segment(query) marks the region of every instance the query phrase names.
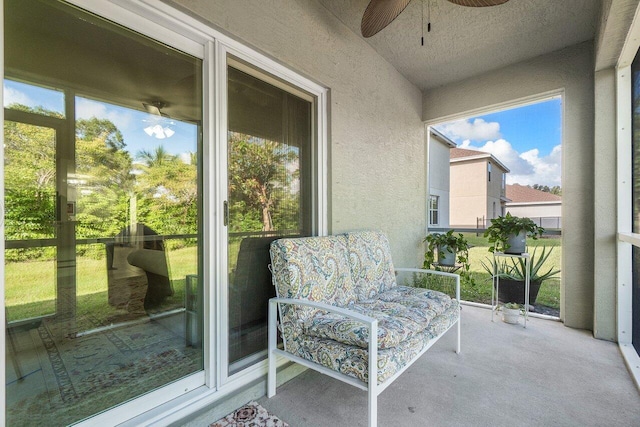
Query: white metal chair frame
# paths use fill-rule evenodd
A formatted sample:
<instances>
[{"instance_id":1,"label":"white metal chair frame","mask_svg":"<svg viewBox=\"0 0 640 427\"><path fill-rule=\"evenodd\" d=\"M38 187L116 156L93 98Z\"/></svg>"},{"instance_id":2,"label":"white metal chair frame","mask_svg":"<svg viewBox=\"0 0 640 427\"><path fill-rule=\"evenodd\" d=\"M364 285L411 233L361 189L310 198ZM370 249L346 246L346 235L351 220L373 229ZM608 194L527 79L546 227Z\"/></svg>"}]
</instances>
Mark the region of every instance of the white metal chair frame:
<instances>
[{"instance_id":1,"label":"white metal chair frame","mask_svg":"<svg viewBox=\"0 0 640 427\"><path fill-rule=\"evenodd\" d=\"M377 319L340 307L318 302L304 300L275 297L269 300L268 329L268 383L267 396L271 399L276 393L276 356L280 356L322 373L368 392L368 427L377 427L377 396L381 393L450 329L453 324L442 333L430 341L410 362L381 384L377 384L378 332L378 323ZM278 305L290 304L315 308L342 315L365 324L369 331L368 354L368 378L377 380L368 383L286 352L286 342L284 350L277 348L277 317ZM407 268L396 268L396 272L409 272L435 274L454 278L456 285L456 300L460 303L460 276L456 274L430 270ZM460 308L457 321L457 336L456 353L460 354Z\"/></svg>"}]
</instances>

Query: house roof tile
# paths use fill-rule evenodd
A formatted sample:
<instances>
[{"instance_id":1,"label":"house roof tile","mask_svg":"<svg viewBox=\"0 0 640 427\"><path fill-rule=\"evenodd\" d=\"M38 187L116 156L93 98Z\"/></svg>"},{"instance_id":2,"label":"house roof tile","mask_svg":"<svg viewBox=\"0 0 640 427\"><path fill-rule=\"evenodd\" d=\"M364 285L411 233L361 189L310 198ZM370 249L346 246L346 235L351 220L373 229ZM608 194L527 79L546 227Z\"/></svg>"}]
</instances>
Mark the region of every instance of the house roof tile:
<instances>
[{"instance_id":1,"label":"house roof tile","mask_svg":"<svg viewBox=\"0 0 640 427\"><path fill-rule=\"evenodd\" d=\"M490 153L482 151L458 148L454 148L450 149L450 159L451 163L463 161L467 158L470 160L483 159L490 159L490 161L496 164L501 168L507 173L510 172L509 168L494 156Z\"/></svg>"},{"instance_id":2,"label":"house roof tile","mask_svg":"<svg viewBox=\"0 0 640 427\"><path fill-rule=\"evenodd\" d=\"M470 157L474 156L487 155L487 157L489 157L489 153L484 152L476 150L457 148L457 147L450 150L450 157L451 159L458 158Z\"/></svg>"},{"instance_id":3,"label":"house roof tile","mask_svg":"<svg viewBox=\"0 0 640 427\"><path fill-rule=\"evenodd\" d=\"M548 202L561 201L563 197L529 187L518 184L506 185L506 196L514 203L539 202Z\"/></svg>"}]
</instances>

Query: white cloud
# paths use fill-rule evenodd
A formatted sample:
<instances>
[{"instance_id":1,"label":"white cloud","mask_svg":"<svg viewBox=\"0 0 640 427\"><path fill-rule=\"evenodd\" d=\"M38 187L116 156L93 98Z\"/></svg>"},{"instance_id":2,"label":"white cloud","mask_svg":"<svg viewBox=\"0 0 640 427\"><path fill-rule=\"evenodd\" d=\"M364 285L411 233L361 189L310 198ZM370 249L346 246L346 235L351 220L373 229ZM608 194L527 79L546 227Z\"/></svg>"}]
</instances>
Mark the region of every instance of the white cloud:
<instances>
[{"instance_id":1,"label":"white cloud","mask_svg":"<svg viewBox=\"0 0 640 427\"><path fill-rule=\"evenodd\" d=\"M457 141L461 140L484 141L501 138L500 125L498 122L487 122L483 119L477 117L472 123L469 119L450 122L437 127L439 131L440 131L450 138Z\"/></svg>"},{"instance_id":2,"label":"white cloud","mask_svg":"<svg viewBox=\"0 0 640 427\"><path fill-rule=\"evenodd\" d=\"M507 183L512 184L517 183L523 185L529 185L538 184L552 186L561 185L561 162L562 154L561 145L555 146L549 155L541 157L538 149L533 149L522 153L518 153L509 142L503 139L499 139L495 141L488 141L483 145L479 147L472 146L468 140L464 141L459 148L474 149L489 153L510 169L510 173L507 174Z\"/></svg>"},{"instance_id":3,"label":"white cloud","mask_svg":"<svg viewBox=\"0 0 640 427\"><path fill-rule=\"evenodd\" d=\"M527 159L522 157L512 146L509 142L503 139L499 139L495 141L488 141L481 147L478 149L490 153L511 170L507 176L512 175L527 175L533 173L534 169Z\"/></svg>"},{"instance_id":4,"label":"white cloud","mask_svg":"<svg viewBox=\"0 0 640 427\"><path fill-rule=\"evenodd\" d=\"M189 165L191 165L192 153L188 152L183 152L178 155L179 158L182 163Z\"/></svg>"},{"instance_id":5,"label":"white cloud","mask_svg":"<svg viewBox=\"0 0 640 427\"><path fill-rule=\"evenodd\" d=\"M114 123L120 130L128 128L128 127L132 121L132 115L125 112L119 112L112 109L109 109L107 105L96 101L82 98L76 98L76 114L78 119L89 119L93 117L96 117L100 119L107 119Z\"/></svg>"},{"instance_id":6,"label":"white cloud","mask_svg":"<svg viewBox=\"0 0 640 427\"><path fill-rule=\"evenodd\" d=\"M8 87L5 84L3 89L4 95L4 107L7 107L12 104L20 104L31 107L34 107L38 105L37 102L29 97L24 93L14 88Z\"/></svg>"},{"instance_id":7,"label":"white cloud","mask_svg":"<svg viewBox=\"0 0 640 427\"><path fill-rule=\"evenodd\" d=\"M507 181L509 184L516 183L527 185L539 184L551 186L561 186L561 172L562 154L561 145L557 145L552 149L551 153L547 156L540 157L539 150L535 149L522 153L521 158L525 159L533 168L533 174L525 174L521 175L515 174L507 174Z\"/></svg>"}]
</instances>

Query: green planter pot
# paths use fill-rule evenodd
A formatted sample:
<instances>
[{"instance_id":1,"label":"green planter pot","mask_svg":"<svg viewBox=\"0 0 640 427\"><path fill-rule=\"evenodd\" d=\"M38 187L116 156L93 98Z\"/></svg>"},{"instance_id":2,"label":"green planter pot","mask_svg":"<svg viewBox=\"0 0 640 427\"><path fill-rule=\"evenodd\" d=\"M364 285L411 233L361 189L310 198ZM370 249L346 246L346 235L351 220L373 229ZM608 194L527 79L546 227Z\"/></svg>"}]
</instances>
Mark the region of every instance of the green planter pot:
<instances>
[{"instance_id":1,"label":"green planter pot","mask_svg":"<svg viewBox=\"0 0 640 427\"><path fill-rule=\"evenodd\" d=\"M505 279L500 279L499 283L498 300L503 303L507 303L511 302L521 304L525 304L525 286L524 281ZM538 294L541 286L542 281L530 281L529 298L529 304L531 305L535 303Z\"/></svg>"}]
</instances>

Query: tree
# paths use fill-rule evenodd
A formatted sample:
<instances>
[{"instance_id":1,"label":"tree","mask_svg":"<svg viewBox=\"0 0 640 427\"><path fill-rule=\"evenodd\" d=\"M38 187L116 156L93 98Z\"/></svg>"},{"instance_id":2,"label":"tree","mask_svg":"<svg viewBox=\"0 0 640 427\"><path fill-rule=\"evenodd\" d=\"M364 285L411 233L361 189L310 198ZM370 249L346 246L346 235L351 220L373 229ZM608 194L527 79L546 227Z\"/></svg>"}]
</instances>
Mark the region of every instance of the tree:
<instances>
[{"instance_id":1,"label":"tree","mask_svg":"<svg viewBox=\"0 0 640 427\"><path fill-rule=\"evenodd\" d=\"M108 120L93 117L89 119L81 119L76 122L75 184L77 196L77 226L76 231L79 238L113 236L127 225L129 195L133 188L135 178L132 172L132 158L125 149L126 145L121 133L113 123Z\"/></svg>"},{"instance_id":2,"label":"tree","mask_svg":"<svg viewBox=\"0 0 640 427\"><path fill-rule=\"evenodd\" d=\"M562 191L560 186L556 186L550 187L546 185L536 184L532 184L534 185L529 185L529 187L540 191L546 192L560 196L562 195Z\"/></svg>"},{"instance_id":3,"label":"tree","mask_svg":"<svg viewBox=\"0 0 640 427\"><path fill-rule=\"evenodd\" d=\"M136 158L144 163L148 168L159 167L168 162L174 161L174 156L167 152L165 148L161 145L156 147L154 151L145 150L141 150L137 153Z\"/></svg>"},{"instance_id":4,"label":"tree","mask_svg":"<svg viewBox=\"0 0 640 427\"><path fill-rule=\"evenodd\" d=\"M274 210L278 204L291 198L291 192L289 186L292 174L286 169L298 156L287 146L278 142L254 137L238 133L232 133L229 140L229 187L230 199L234 202L230 208L232 215L236 215L242 224L254 227L259 219L262 231L274 231ZM250 231L246 229L239 229L233 231Z\"/></svg>"},{"instance_id":5,"label":"tree","mask_svg":"<svg viewBox=\"0 0 640 427\"><path fill-rule=\"evenodd\" d=\"M5 121L4 127L5 161L5 234L8 239L25 239L50 238L55 236L54 222L56 218L56 162L56 135L53 129L17 122ZM34 108L13 104L8 107L15 110L60 117L59 114L38 108ZM22 255L35 256L42 255L43 251L25 250Z\"/></svg>"},{"instance_id":6,"label":"tree","mask_svg":"<svg viewBox=\"0 0 640 427\"><path fill-rule=\"evenodd\" d=\"M162 146L157 146L153 151L143 150L139 151L136 157L139 162L140 173L136 184L136 191L140 198L138 205L140 212L139 218L143 220L156 231L160 233L178 233L185 234L197 232L198 185L197 164L197 153L188 153L188 160L171 154Z\"/></svg>"}]
</instances>

